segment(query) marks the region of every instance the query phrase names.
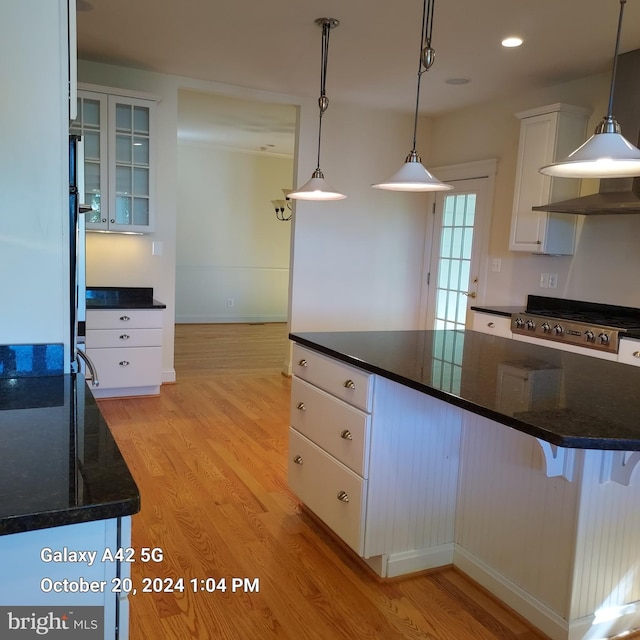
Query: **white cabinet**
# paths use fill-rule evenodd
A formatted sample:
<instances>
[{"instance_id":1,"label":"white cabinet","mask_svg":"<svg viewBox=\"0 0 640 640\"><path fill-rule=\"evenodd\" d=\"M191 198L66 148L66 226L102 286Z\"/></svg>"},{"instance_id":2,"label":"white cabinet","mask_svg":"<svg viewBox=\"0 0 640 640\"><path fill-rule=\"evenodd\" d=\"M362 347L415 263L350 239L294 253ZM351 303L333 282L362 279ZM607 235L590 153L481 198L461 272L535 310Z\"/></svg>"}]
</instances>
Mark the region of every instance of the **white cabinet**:
<instances>
[{"instance_id":1,"label":"white cabinet","mask_svg":"<svg viewBox=\"0 0 640 640\"><path fill-rule=\"evenodd\" d=\"M87 310L86 325L86 349L97 370L100 386L91 390L96 398L158 394L162 380L162 339L163 311L159 309L106 309L104 310Z\"/></svg>"},{"instance_id":2,"label":"white cabinet","mask_svg":"<svg viewBox=\"0 0 640 640\"><path fill-rule=\"evenodd\" d=\"M572 255L574 250L576 227L576 215L533 211L532 207L579 196L581 180L571 178L552 178L538 173L541 167L567 156L586 139L586 124L591 111L585 108L562 104L555 104L515 114L521 121L509 250L541 254Z\"/></svg>"},{"instance_id":3,"label":"white cabinet","mask_svg":"<svg viewBox=\"0 0 640 640\"><path fill-rule=\"evenodd\" d=\"M449 564L453 561L453 538L461 411L422 393L296 344L293 350L293 371L288 473L288 484L305 506L361 557L382 577L389 577Z\"/></svg>"},{"instance_id":4,"label":"white cabinet","mask_svg":"<svg viewBox=\"0 0 640 640\"><path fill-rule=\"evenodd\" d=\"M77 102L77 119L72 123L71 132L83 136L85 157L85 193L80 196L84 204L90 205L92 210L86 214L86 226L88 230L147 233L154 231L155 151L155 100L116 95L96 90L79 90Z\"/></svg>"},{"instance_id":5,"label":"white cabinet","mask_svg":"<svg viewBox=\"0 0 640 640\"><path fill-rule=\"evenodd\" d=\"M474 310L472 330L495 335L507 338L512 338L511 325L511 318L509 317L475 311Z\"/></svg>"},{"instance_id":6,"label":"white cabinet","mask_svg":"<svg viewBox=\"0 0 640 640\"><path fill-rule=\"evenodd\" d=\"M625 339L620 339L618 355L618 362L619 362L636 366L640 366L640 340L623 338Z\"/></svg>"}]
</instances>

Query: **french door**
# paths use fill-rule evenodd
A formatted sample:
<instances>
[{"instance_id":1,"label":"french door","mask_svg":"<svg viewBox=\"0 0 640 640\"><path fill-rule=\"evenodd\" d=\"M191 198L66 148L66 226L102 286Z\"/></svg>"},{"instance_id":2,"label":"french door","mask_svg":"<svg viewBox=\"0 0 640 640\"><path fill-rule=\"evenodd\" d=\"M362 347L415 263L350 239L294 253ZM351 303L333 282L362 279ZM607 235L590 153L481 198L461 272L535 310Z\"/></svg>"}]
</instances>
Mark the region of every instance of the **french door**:
<instances>
[{"instance_id":1,"label":"french door","mask_svg":"<svg viewBox=\"0 0 640 640\"><path fill-rule=\"evenodd\" d=\"M488 242L489 218L493 185L493 174L479 177L445 180L455 188L451 191L436 194L426 242L425 273L423 289L424 308L421 325L428 329L464 329L470 317L469 310L472 304L482 303L484 299L486 270L488 259Z\"/></svg>"}]
</instances>

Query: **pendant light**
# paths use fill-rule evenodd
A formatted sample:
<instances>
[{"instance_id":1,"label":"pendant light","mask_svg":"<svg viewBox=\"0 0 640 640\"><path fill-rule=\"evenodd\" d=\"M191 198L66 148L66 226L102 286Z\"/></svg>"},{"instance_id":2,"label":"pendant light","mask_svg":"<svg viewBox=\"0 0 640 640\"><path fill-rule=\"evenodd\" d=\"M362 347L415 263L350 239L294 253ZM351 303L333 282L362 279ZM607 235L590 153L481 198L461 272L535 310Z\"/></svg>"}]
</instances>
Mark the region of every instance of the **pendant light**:
<instances>
[{"instance_id":1,"label":"pendant light","mask_svg":"<svg viewBox=\"0 0 640 640\"><path fill-rule=\"evenodd\" d=\"M620 0L620 8L616 40L607 114L597 126L593 135L582 145L562 161L543 167L539 170L541 174L557 177L586 178L619 178L640 176L640 150L621 135L621 128L612 113L614 89L621 30L625 0Z\"/></svg>"},{"instance_id":2,"label":"pendant light","mask_svg":"<svg viewBox=\"0 0 640 640\"><path fill-rule=\"evenodd\" d=\"M416 138L419 107L421 76L432 67L436 53L431 46L431 38L433 26L433 16L435 4L435 0L423 0L423 11L420 53L417 81L416 101L414 118L413 137L413 146L401 169L385 181L372 185L375 188L394 191L405 191L418 192L451 190L453 187L438 180L422 165L421 158L416 151Z\"/></svg>"},{"instance_id":3,"label":"pendant light","mask_svg":"<svg viewBox=\"0 0 640 640\"><path fill-rule=\"evenodd\" d=\"M310 180L300 188L288 194L289 199L310 200L337 200L344 199L348 197L338 192L326 182L324 175L320 167L320 159L322 118L328 107L329 101L326 95L326 77L330 30L338 26L339 20L331 18L318 18L314 22L322 27L321 72L320 95L318 100L319 112L318 142L317 151L317 165Z\"/></svg>"}]
</instances>

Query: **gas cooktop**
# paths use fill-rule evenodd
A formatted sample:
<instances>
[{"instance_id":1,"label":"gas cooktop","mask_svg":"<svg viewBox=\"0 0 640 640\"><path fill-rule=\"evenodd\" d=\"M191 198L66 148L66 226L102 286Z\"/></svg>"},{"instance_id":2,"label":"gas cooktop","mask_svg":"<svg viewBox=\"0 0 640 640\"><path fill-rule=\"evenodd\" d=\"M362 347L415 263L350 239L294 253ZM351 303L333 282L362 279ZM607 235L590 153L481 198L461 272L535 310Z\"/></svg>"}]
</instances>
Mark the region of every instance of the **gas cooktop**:
<instances>
[{"instance_id":1,"label":"gas cooktop","mask_svg":"<svg viewBox=\"0 0 640 640\"><path fill-rule=\"evenodd\" d=\"M530 295L524 312L511 314L511 328L513 333L601 350L611 353L618 353L620 334L633 329L640 329L640 310L635 308Z\"/></svg>"}]
</instances>

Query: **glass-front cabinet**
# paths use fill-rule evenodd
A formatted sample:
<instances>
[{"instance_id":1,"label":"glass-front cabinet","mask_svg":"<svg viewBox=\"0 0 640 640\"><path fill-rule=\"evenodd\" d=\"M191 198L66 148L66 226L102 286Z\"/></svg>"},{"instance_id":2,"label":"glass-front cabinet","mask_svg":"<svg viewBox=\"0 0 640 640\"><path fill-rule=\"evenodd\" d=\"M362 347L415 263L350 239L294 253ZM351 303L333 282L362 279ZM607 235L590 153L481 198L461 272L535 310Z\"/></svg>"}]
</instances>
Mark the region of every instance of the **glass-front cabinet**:
<instances>
[{"instance_id":1,"label":"glass-front cabinet","mask_svg":"<svg viewBox=\"0 0 640 640\"><path fill-rule=\"evenodd\" d=\"M92 207L86 215L87 230L148 233L154 230L154 114L155 101L92 91L78 91L78 117L71 125L71 133L83 135L85 156L85 186L84 203Z\"/></svg>"}]
</instances>

